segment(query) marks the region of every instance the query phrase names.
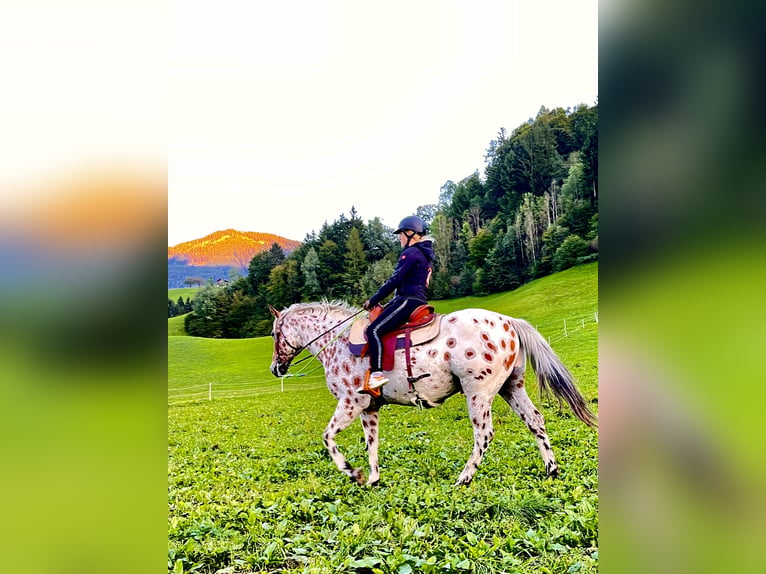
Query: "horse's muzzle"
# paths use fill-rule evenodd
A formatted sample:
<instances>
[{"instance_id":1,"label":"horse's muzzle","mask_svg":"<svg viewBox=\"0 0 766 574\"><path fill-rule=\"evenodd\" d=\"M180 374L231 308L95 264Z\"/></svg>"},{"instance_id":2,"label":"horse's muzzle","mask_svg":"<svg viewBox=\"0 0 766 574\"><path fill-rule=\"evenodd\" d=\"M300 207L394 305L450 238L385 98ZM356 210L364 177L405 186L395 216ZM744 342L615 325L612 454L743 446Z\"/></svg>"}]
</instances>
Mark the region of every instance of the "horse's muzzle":
<instances>
[{"instance_id":1,"label":"horse's muzzle","mask_svg":"<svg viewBox=\"0 0 766 574\"><path fill-rule=\"evenodd\" d=\"M274 362L271 366L271 371L274 376L279 377L286 375L288 371L289 367L289 363Z\"/></svg>"}]
</instances>

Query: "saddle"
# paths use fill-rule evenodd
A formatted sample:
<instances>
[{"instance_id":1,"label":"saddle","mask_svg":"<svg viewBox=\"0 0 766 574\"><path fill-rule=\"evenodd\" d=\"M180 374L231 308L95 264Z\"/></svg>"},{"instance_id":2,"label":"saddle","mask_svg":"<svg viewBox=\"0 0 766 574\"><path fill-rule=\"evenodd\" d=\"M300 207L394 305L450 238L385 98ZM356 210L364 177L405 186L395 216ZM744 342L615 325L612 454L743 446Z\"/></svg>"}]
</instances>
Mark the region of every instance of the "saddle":
<instances>
[{"instance_id":1,"label":"saddle","mask_svg":"<svg viewBox=\"0 0 766 574\"><path fill-rule=\"evenodd\" d=\"M410 361L409 347L421 345L434 339L439 334L442 315L436 314L432 305L421 305L414 310L408 321L396 329L382 336L383 347L382 364L384 370L390 371L394 368L396 351L404 348L408 377L408 381L412 383L429 375L425 374L413 379ZM349 336L349 349L354 356L361 357L367 356L368 346L365 332L371 321L377 317L381 309L377 308L370 311L370 318L360 319L353 324Z\"/></svg>"}]
</instances>

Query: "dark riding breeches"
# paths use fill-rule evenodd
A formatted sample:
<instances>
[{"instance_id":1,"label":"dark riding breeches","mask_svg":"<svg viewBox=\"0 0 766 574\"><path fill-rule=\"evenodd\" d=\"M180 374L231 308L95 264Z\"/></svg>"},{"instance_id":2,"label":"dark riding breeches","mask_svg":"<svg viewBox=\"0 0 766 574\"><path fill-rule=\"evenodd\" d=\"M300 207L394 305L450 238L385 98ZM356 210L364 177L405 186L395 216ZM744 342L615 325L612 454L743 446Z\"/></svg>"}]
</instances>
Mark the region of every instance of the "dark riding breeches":
<instances>
[{"instance_id":1,"label":"dark riding breeches","mask_svg":"<svg viewBox=\"0 0 766 574\"><path fill-rule=\"evenodd\" d=\"M366 330L367 339L369 347L370 367L372 371L382 371L382 336L404 324L416 308L424 304L423 301L416 299L402 299L396 298L388 304L374 322L369 325Z\"/></svg>"}]
</instances>

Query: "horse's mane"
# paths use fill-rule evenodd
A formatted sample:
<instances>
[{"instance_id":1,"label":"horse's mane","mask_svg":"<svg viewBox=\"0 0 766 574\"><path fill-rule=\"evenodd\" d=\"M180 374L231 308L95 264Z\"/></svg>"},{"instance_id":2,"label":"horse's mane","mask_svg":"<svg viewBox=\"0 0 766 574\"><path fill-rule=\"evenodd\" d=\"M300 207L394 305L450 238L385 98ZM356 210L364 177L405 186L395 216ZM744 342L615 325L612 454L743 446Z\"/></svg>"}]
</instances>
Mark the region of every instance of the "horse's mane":
<instances>
[{"instance_id":1,"label":"horse's mane","mask_svg":"<svg viewBox=\"0 0 766 574\"><path fill-rule=\"evenodd\" d=\"M314 314L325 316L339 314L346 316L354 314L360 311L360 308L352 305L342 300L334 300L330 301L326 299L322 299L321 301L315 302L296 303L287 308L283 313L289 313L295 311L308 311Z\"/></svg>"}]
</instances>

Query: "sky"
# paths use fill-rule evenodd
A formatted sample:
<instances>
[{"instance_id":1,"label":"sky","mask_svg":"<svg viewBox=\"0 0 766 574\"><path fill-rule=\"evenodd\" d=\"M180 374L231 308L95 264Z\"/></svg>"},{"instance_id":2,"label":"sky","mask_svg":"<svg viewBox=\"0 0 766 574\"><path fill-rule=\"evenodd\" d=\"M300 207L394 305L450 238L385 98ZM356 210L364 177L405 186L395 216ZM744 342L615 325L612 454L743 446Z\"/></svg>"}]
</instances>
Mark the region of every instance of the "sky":
<instances>
[{"instance_id":1,"label":"sky","mask_svg":"<svg viewBox=\"0 0 766 574\"><path fill-rule=\"evenodd\" d=\"M354 208L364 221L378 217L392 228L421 205L437 203L441 186L449 180L457 182L478 170L483 175L485 151L502 127L510 132L545 107L568 107L597 103L597 1L397 1L384 3L329 1L256 2L183 0L170 2L169 63L168 246L226 229L272 233L299 240Z\"/></svg>"}]
</instances>

